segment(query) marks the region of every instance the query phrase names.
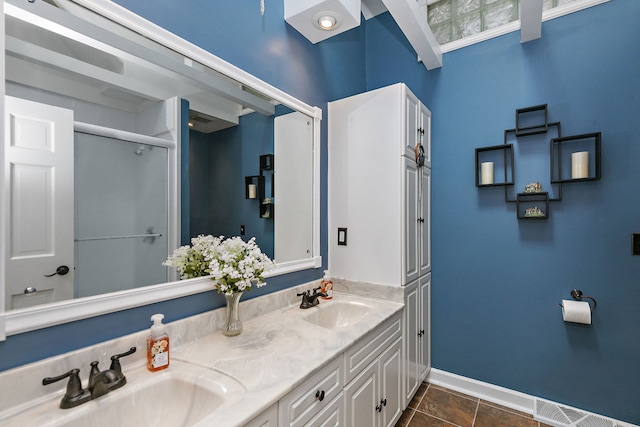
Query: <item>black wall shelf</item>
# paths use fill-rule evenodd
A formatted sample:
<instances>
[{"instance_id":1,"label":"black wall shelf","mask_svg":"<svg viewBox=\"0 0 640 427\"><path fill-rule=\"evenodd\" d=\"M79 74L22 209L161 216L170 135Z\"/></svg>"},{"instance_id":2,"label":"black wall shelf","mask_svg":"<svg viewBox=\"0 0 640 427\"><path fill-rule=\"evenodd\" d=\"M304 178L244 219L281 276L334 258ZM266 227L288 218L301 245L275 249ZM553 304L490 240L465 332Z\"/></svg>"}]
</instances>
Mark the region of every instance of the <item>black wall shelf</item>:
<instances>
[{"instance_id":1,"label":"black wall shelf","mask_svg":"<svg viewBox=\"0 0 640 427\"><path fill-rule=\"evenodd\" d=\"M549 212L549 197L548 192L539 192L535 193L518 193L516 199L516 207L518 219L534 220L547 219ZM540 207L540 202L544 203L544 207Z\"/></svg>"},{"instance_id":2,"label":"black wall shelf","mask_svg":"<svg viewBox=\"0 0 640 427\"><path fill-rule=\"evenodd\" d=\"M475 178L477 187L506 186L514 184L514 155L513 144L505 144L489 147L475 148ZM492 161L498 166L494 168L494 183L486 184L481 181L481 174L480 165L485 161ZM503 170L503 180L496 182L495 175L496 170Z\"/></svg>"},{"instance_id":3,"label":"black wall shelf","mask_svg":"<svg viewBox=\"0 0 640 427\"><path fill-rule=\"evenodd\" d=\"M600 180L601 176L601 132L555 138L551 139L550 145L551 171L551 183L563 183ZM585 177L573 178L571 168L571 154L579 151L586 151L589 155L588 175Z\"/></svg>"},{"instance_id":4,"label":"black wall shelf","mask_svg":"<svg viewBox=\"0 0 640 427\"><path fill-rule=\"evenodd\" d=\"M522 108L516 110L516 125L515 132L517 137L546 133L548 129L548 113L547 104L537 106Z\"/></svg>"},{"instance_id":5,"label":"black wall shelf","mask_svg":"<svg viewBox=\"0 0 640 427\"><path fill-rule=\"evenodd\" d=\"M517 109L515 114L516 128L504 130L504 143L499 145L475 148L475 187L504 187L504 194L505 202L516 203L516 210L517 218L523 220L534 220L547 219L549 215L549 202L562 200L562 184L572 182L593 181L601 179L601 133L597 132L563 137L561 133L561 122L548 122L548 111L547 104ZM557 137L550 139L550 181L556 190L556 198L550 198L548 192L536 191L517 193L514 198L510 198L508 188L514 186L515 174L514 145L506 143L512 133L517 138L533 135L546 134L550 127L557 127ZM586 176L572 177L571 168L571 153L582 152L588 152L588 172ZM496 173L491 183L482 183L481 164L486 161L494 162L494 171L498 171L505 178L496 181Z\"/></svg>"}]
</instances>

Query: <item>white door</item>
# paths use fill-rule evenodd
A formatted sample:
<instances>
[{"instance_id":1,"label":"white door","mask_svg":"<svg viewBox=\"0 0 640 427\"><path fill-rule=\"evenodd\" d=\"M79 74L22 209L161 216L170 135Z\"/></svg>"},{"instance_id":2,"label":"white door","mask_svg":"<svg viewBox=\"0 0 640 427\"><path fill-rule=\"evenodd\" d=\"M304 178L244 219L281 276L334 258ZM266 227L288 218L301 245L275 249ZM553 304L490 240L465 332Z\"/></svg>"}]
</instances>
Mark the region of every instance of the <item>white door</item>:
<instances>
[{"instance_id":1,"label":"white door","mask_svg":"<svg viewBox=\"0 0 640 427\"><path fill-rule=\"evenodd\" d=\"M73 239L73 216L74 210L73 183L73 111L6 96L5 101L5 179L7 183L7 222L5 231L6 257L6 299L7 309L23 308L38 304L73 298L73 262L74 258ZM68 268L68 273L44 277L54 273L64 266Z\"/></svg>"},{"instance_id":2,"label":"white door","mask_svg":"<svg viewBox=\"0 0 640 427\"><path fill-rule=\"evenodd\" d=\"M406 387L406 401L408 402L412 399L420 384L421 366L419 362L420 355L419 344L420 341L418 316L419 310L418 288L416 284L411 284L412 288L405 296L405 349L406 353L405 357Z\"/></svg>"}]
</instances>

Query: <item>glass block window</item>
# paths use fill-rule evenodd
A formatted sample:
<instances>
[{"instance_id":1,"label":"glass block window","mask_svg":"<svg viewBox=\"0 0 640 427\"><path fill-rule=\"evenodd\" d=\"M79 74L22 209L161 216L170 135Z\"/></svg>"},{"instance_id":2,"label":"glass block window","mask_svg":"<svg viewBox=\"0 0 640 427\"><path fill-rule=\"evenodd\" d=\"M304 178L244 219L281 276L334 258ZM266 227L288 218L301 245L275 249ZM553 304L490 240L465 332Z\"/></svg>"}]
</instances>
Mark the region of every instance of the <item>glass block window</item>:
<instances>
[{"instance_id":1,"label":"glass block window","mask_svg":"<svg viewBox=\"0 0 640 427\"><path fill-rule=\"evenodd\" d=\"M441 45L510 23L519 19L519 0L430 0L427 9L427 20L437 40ZM578 0L543 0L543 10L546 10Z\"/></svg>"}]
</instances>

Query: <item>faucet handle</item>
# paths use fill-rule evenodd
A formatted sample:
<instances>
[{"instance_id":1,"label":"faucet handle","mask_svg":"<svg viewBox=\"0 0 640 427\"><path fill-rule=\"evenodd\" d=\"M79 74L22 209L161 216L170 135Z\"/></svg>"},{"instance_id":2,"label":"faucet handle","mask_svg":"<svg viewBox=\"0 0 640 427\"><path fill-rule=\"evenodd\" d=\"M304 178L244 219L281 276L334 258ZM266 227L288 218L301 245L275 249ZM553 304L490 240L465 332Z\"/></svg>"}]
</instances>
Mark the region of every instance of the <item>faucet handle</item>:
<instances>
[{"instance_id":1,"label":"faucet handle","mask_svg":"<svg viewBox=\"0 0 640 427\"><path fill-rule=\"evenodd\" d=\"M67 389L64 398L67 399L72 399L80 396L84 393L79 375L79 369L75 368L64 374L60 375L56 377L47 377L42 380L42 386L47 385L59 381L68 377Z\"/></svg>"},{"instance_id":2,"label":"faucet handle","mask_svg":"<svg viewBox=\"0 0 640 427\"><path fill-rule=\"evenodd\" d=\"M131 347L129 350L123 353L111 356L111 364L110 369L115 371L120 375L122 375L122 371L121 366L119 359L126 356L130 355L136 352L136 347Z\"/></svg>"},{"instance_id":3,"label":"faucet handle","mask_svg":"<svg viewBox=\"0 0 640 427\"><path fill-rule=\"evenodd\" d=\"M307 296L309 295L309 291L303 291L302 293L298 293L295 295L300 296Z\"/></svg>"}]
</instances>

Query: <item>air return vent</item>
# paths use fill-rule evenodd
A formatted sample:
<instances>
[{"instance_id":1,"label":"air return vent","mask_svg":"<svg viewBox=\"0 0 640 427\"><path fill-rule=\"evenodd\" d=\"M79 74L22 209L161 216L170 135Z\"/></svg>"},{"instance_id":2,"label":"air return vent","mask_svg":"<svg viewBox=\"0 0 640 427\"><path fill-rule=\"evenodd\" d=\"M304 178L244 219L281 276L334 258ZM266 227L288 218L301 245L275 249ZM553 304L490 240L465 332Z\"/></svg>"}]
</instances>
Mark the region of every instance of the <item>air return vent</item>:
<instances>
[{"instance_id":1,"label":"air return vent","mask_svg":"<svg viewBox=\"0 0 640 427\"><path fill-rule=\"evenodd\" d=\"M617 427L617 423L613 420L584 411L568 407L540 399L535 398L534 419L552 426L561 427Z\"/></svg>"}]
</instances>

